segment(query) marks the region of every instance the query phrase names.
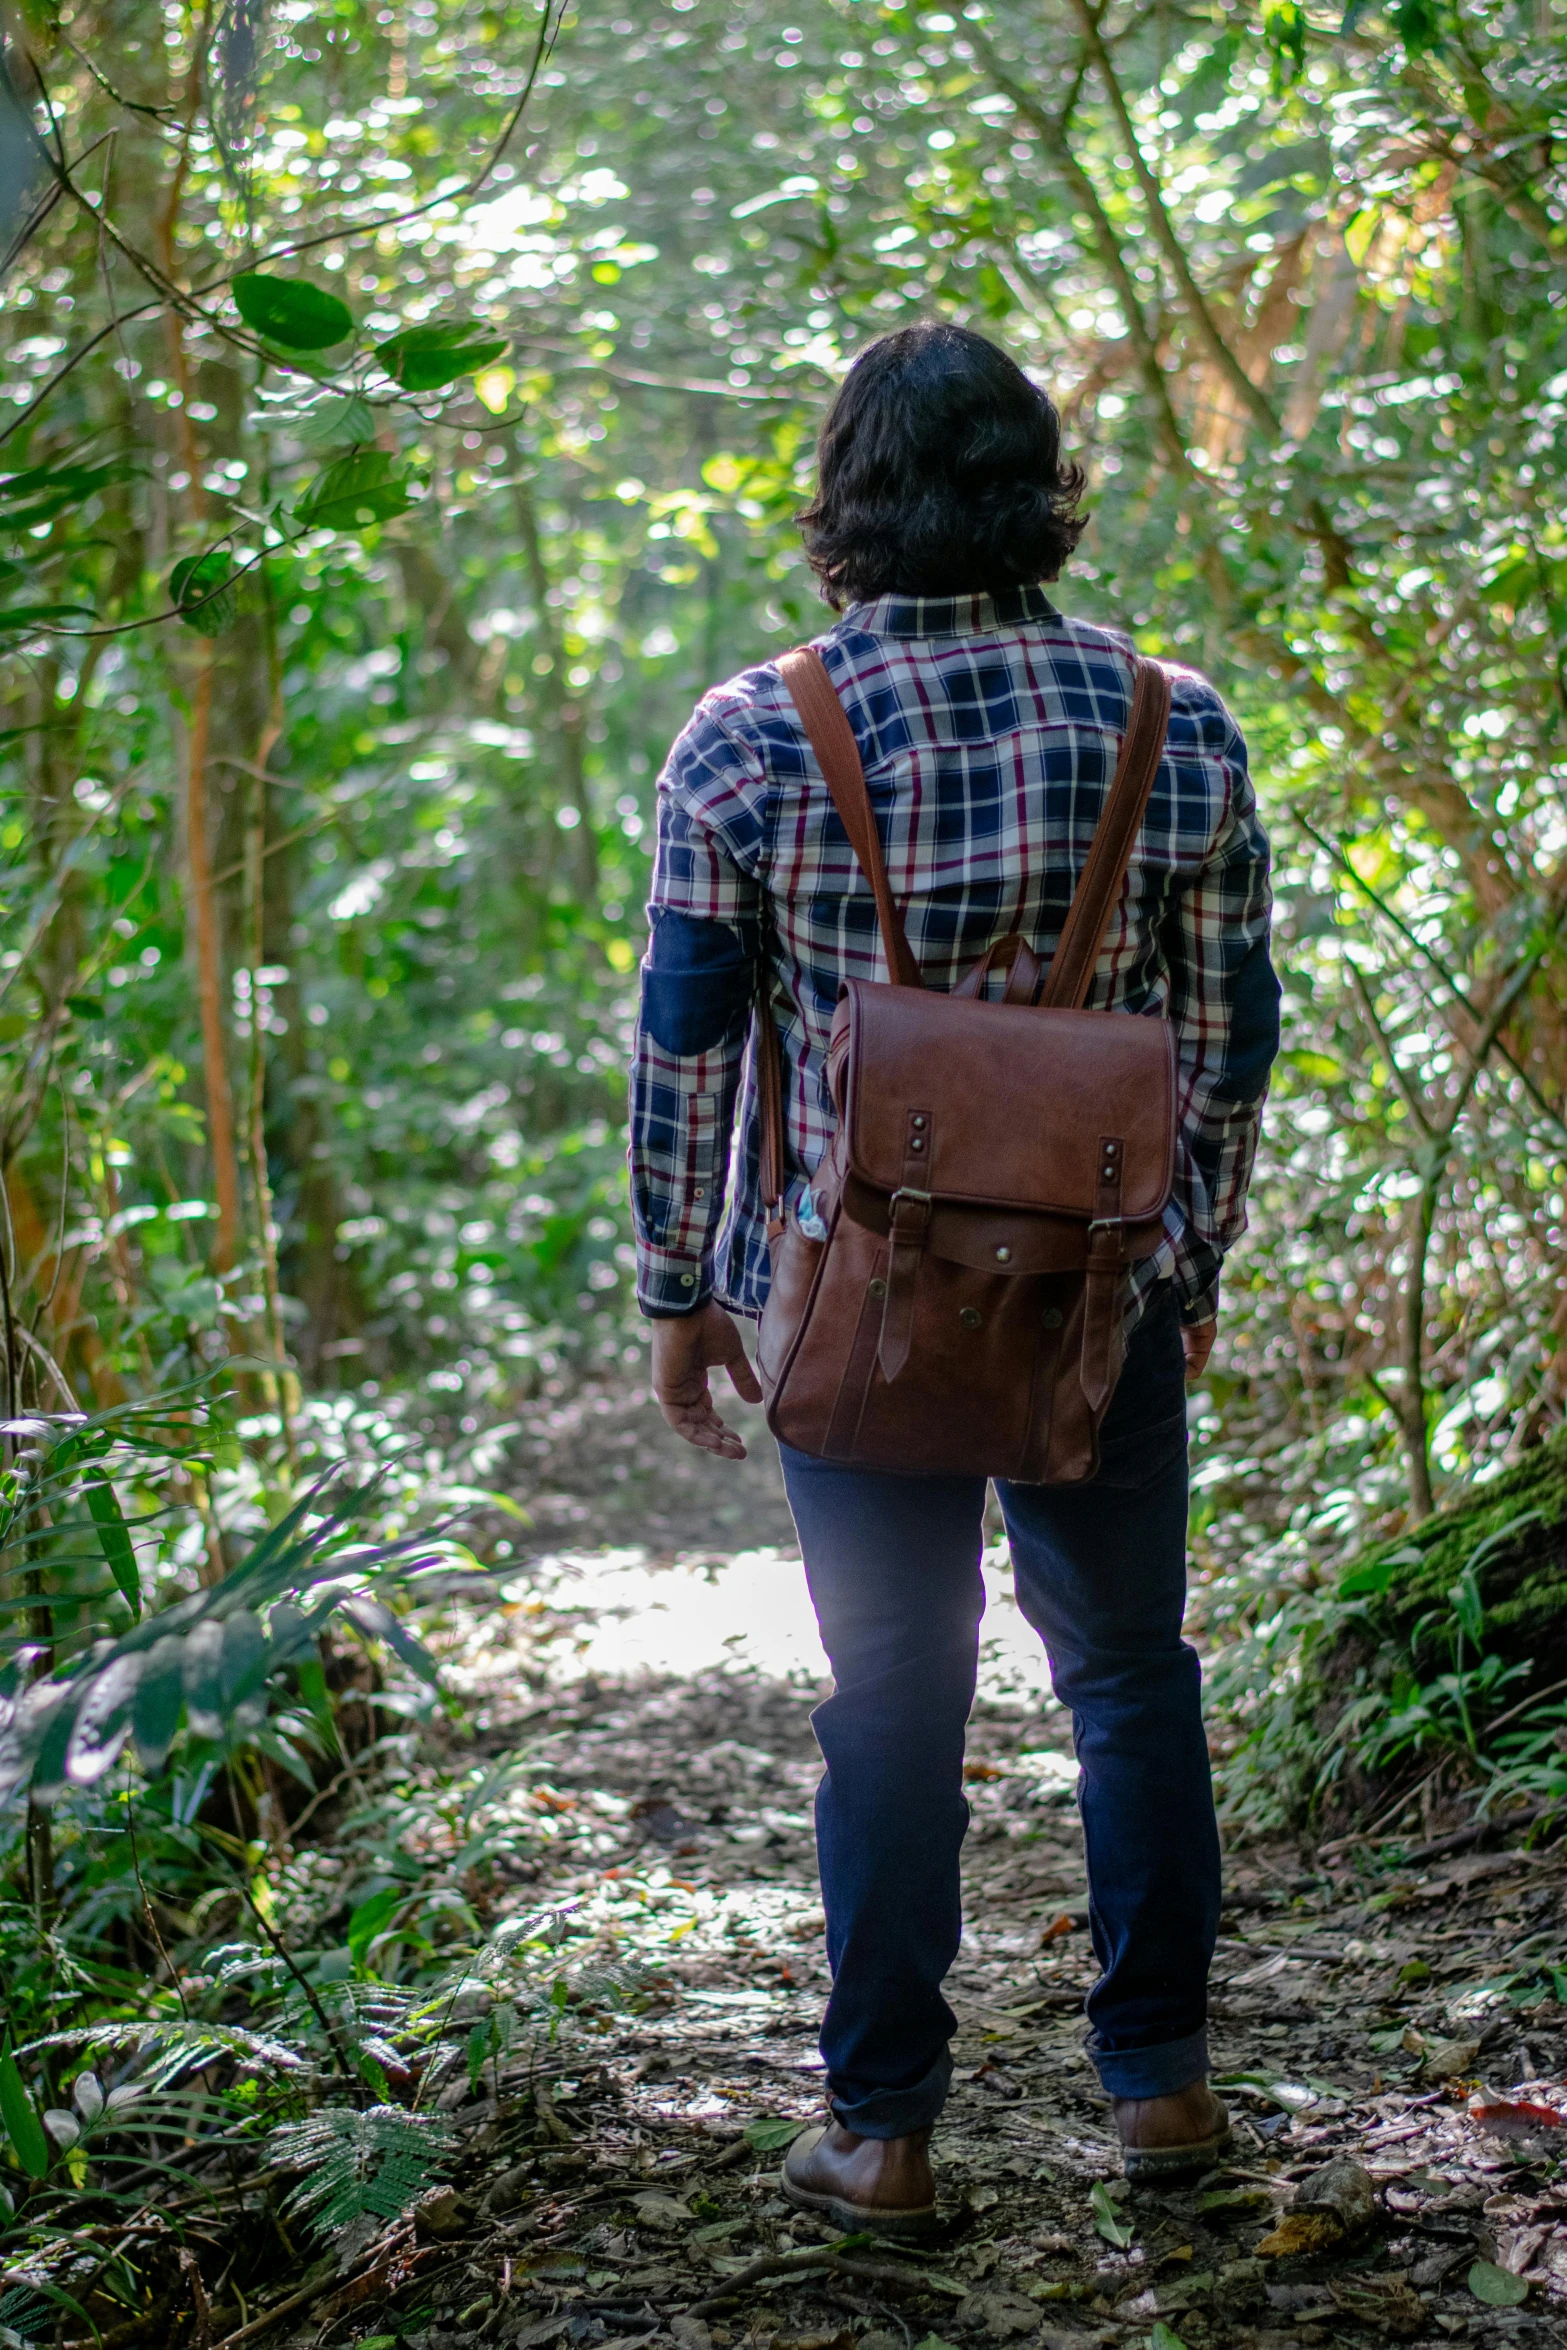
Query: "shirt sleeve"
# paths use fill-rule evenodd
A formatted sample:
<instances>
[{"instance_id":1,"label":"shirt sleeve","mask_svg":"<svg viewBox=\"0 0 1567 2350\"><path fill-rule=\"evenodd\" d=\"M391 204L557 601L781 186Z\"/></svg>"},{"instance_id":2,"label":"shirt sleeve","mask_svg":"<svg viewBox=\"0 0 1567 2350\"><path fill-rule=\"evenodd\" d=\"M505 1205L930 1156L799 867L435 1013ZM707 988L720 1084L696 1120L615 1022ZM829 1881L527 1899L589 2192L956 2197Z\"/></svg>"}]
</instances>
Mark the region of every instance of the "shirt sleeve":
<instances>
[{"instance_id":1,"label":"shirt sleeve","mask_svg":"<svg viewBox=\"0 0 1567 2350\"><path fill-rule=\"evenodd\" d=\"M762 889L756 874L765 827L765 777L758 748L710 696L679 737L659 778L649 948L642 967L640 1012L633 1049L630 1095L630 1173L639 1305L650 1319L686 1314L705 1305L714 1288L713 1254L727 1186L732 1131L761 945Z\"/></svg>"},{"instance_id":2,"label":"shirt sleeve","mask_svg":"<svg viewBox=\"0 0 1567 2350\"><path fill-rule=\"evenodd\" d=\"M1224 813L1204 862L1167 919L1165 941L1177 1051L1179 1131L1175 1190L1184 1225L1175 1242L1174 1287L1183 1322L1204 1322L1217 1312L1221 1260L1242 1231L1269 1072L1279 1047L1279 987L1269 956L1271 913L1269 845L1259 817L1242 734L1225 710L1220 751L1226 786Z\"/></svg>"}]
</instances>

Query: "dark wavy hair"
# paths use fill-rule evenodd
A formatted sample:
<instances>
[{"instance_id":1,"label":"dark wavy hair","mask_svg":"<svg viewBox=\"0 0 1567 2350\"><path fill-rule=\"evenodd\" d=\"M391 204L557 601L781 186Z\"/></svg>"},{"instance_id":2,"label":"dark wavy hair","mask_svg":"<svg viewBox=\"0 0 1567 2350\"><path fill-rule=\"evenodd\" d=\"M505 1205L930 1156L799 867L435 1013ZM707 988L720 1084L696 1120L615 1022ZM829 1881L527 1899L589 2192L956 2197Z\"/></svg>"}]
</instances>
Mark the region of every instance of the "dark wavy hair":
<instances>
[{"instance_id":1,"label":"dark wavy hair","mask_svg":"<svg viewBox=\"0 0 1567 2350\"><path fill-rule=\"evenodd\" d=\"M928 595L993 592L1057 577L1085 527L1077 508L1086 481L1081 468L1060 459L1060 416L1048 398L999 347L971 330L944 323L920 323L880 338L856 358L819 433L817 494L798 517L811 567L832 607L892 592Z\"/></svg>"}]
</instances>

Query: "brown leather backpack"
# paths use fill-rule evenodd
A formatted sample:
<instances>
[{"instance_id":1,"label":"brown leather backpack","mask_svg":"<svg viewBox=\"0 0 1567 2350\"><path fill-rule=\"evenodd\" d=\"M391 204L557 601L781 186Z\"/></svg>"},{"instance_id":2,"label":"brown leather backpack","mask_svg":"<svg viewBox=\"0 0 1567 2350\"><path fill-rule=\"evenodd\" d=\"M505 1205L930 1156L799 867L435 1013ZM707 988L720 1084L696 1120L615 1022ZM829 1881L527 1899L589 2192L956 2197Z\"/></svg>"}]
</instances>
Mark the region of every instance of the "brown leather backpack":
<instances>
[{"instance_id":1,"label":"brown leather backpack","mask_svg":"<svg viewBox=\"0 0 1567 2350\"><path fill-rule=\"evenodd\" d=\"M839 1126L810 1191L827 1237L813 1239L783 1207L785 1154L778 1035L765 999L756 1026L762 1118L762 1179L773 1270L756 1356L771 1429L783 1442L814 1456L892 1472L990 1475L1030 1483L1077 1483L1097 1470L1098 1429L1120 1373L1126 1271L1158 1246L1174 1174L1175 1054L1167 1020L1082 1009L1162 752L1170 701L1169 676L1154 662L1140 662L1120 760L1046 980L1037 957L1016 932L997 942L951 994L925 990L893 900L854 736L821 658L807 646L783 656L780 667L855 855L874 892L890 984L846 981L833 1022L827 1066ZM981 995L988 972L1010 966L1003 1001Z\"/></svg>"}]
</instances>

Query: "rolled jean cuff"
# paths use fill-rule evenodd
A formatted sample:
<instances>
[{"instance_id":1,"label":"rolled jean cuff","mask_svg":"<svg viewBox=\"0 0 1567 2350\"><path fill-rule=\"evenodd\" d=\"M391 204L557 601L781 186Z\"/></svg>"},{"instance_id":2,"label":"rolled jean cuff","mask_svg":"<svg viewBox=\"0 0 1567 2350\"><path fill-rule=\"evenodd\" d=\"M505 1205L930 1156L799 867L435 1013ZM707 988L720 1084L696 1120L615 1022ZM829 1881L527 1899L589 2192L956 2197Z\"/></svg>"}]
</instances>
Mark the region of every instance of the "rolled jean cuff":
<instances>
[{"instance_id":1,"label":"rolled jean cuff","mask_svg":"<svg viewBox=\"0 0 1567 2350\"><path fill-rule=\"evenodd\" d=\"M1210 2066L1206 2028L1180 2039L1141 2050L1108 2051L1090 2041L1089 2052L1106 2094L1115 2099L1144 2099L1177 2093L1205 2077Z\"/></svg>"},{"instance_id":2,"label":"rolled jean cuff","mask_svg":"<svg viewBox=\"0 0 1567 2350\"><path fill-rule=\"evenodd\" d=\"M908 2089L879 2089L852 2105L833 2093L830 2100L834 2119L846 2129L862 2137L886 2140L896 2139L933 2126L946 2100L954 2063L949 2052L944 2051L921 2082Z\"/></svg>"}]
</instances>

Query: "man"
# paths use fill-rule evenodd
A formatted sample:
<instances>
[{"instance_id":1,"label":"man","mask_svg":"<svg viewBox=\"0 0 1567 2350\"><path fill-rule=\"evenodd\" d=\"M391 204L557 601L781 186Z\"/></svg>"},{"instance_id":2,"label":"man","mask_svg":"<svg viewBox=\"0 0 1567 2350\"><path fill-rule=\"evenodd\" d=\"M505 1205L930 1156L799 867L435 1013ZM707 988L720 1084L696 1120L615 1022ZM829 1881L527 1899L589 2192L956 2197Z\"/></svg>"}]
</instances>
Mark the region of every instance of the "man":
<instances>
[{"instance_id":1,"label":"man","mask_svg":"<svg viewBox=\"0 0 1567 2350\"><path fill-rule=\"evenodd\" d=\"M1165 754L1096 970L1092 1006L1171 1020L1177 1049L1181 1139L1164 1243L1128 1280L1126 1366L1102 1431L1100 1473L1085 1486L1000 1486L1021 1608L1045 1639L1056 1693L1073 1711L1099 1980L1087 2000L1091 2052L1114 2106L1129 2175L1172 2174L1208 2166L1228 2143L1227 2115L1206 2085L1206 1980L1219 1914L1219 1855L1194 1653L1182 1641L1187 1485L1183 1375L1200 1374L1214 1341L1221 1259L1241 1228L1267 1073L1278 1046L1278 989L1268 959L1268 857L1236 724L1205 680L1176 670ZM1002 933L1017 930L1048 960L1096 825L1128 717L1133 665L1123 636L1062 617L1046 593L1080 535L1081 472L1062 463L1054 407L996 346L961 328L928 324L874 343L852 368L821 431L818 494L802 517L807 554L839 622L816 641L860 750L892 886L927 987L950 988ZM882 976L875 910L777 668L764 664L707 693L665 765L632 1100L632 1181L642 1309L653 1320L653 1386L672 1428L722 1458L744 1457L711 1401L707 1371L721 1365L747 1400L760 1398L733 1315L758 1316L768 1290L755 1073L744 1049L754 1006L778 1024L795 1213L833 1131L824 1057L840 982ZM779 1448L835 1692L812 1719L827 1763L816 1811L832 1988L821 2036L833 2121L790 2151L783 2182L791 2198L847 2227L919 2227L935 2208L928 2142L947 2089L952 2016L940 1987L959 1945L963 1734L976 1679L983 1479L870 1473Z\"/></svg>"}]
</instances>

